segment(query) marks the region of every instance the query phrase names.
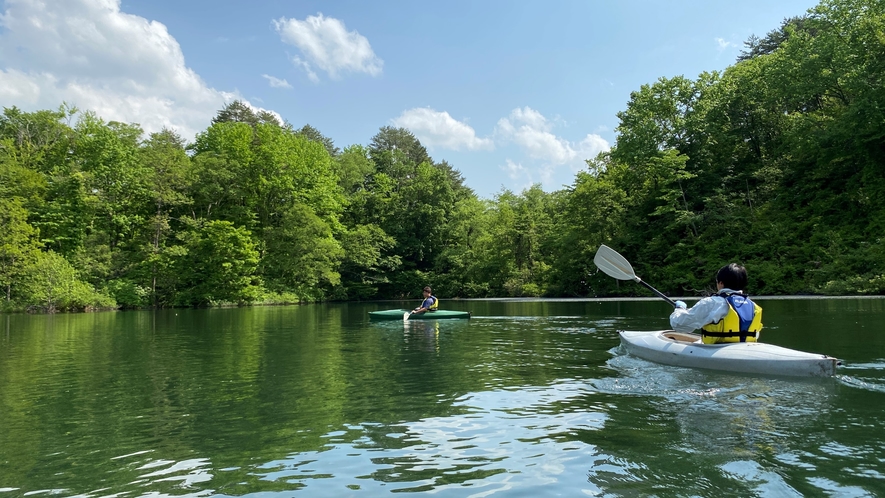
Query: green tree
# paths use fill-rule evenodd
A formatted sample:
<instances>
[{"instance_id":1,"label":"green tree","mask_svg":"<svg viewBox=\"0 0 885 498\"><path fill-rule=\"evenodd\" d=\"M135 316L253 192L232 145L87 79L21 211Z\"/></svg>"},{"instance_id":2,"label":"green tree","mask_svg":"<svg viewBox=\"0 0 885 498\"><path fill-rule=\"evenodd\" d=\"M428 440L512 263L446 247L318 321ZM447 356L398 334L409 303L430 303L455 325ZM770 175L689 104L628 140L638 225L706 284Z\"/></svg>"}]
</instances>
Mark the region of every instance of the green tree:
<instances>
[{"instance_id":1,"label":"green tree","mask_svg":"<svg viewBox=\"0 0 885 498\"><path fill-rule=\"evenodd\" d=\"M388 206L389 210L380 225L386 233L394 237L397 242L396 250L408 267L424 271L431 269L435 263L435 259L442 251L448 239L448 218L454 207L456 201L453 188L444 172L426 163L418 165L412 178L392 194Z\"/></svg>"},{"instance_id":2,"label":"green tree","mask_svg":"<svg viewBox=\"0 0 885 498\"><path fill-rule=\"evenodd\" d=\"M276 219L297 203L304 204L331 226L337 228L338 217L342 209L343 196L334 173L332 159L322 145L290 131L268 125L259 125L256 129L258 144L255 149L255 162L252 166L250 178L253 190L250 194L257 198L256 212L263 227L272 226Z\"/></svg>"},{"instance_id":3,"label":"green tree","mask_svg":"<svg viewBox=\"0 0 885 498\"><path fill-rule=\"evenodd\" d=\"M260 259L250 232L227 221L207 221L200 226L182 235L186 254L179 258L177 272L181 280L181 290L177 297L178 304L201 306L218 302L250 303L258 297L260 283L255 274Z\"/></svg>"},{"instance_id":4,"label":"green tree","mask_svg":"<svg viewBox=\"0 0 885 498\"><path fill-rule=\"evenodd\" d=\"M383 126L371 140L369 147L369 156L375 164L378 171L384 173L401 182L413 175L417 166L423 163L432 163L432 160L428 154L426 149L414 135L408 129Z\"/></svg>"},{"instance_id":5,"label":"green tree","mask_svg":"<svg viewBox=\"0 0 885 498\"><path fill-rule=\"evenodd\" d=\"M737 59L738 62L749 60L759 56L773 53L776 50L789 38L791 34L807 30L806 23L807 15L789 17L783 20L779 28L771 31L762 38L752 35L744 43L744 50L742 50Z\"/></svg>"},{"instance_id":6,"label":"green tree","mask_svg":"<svg viewBox=\"0 0 885 498\"><path fill-rule=\"evenodd\" d=\"M484 297L492 295L489 283L485 281L481 275L482 261L481 252L483 248L481 242L490 229L493 203L487 200L482 200L473 195L469 195L456 201L453 210L449 213L448 238L436 260L436 267L439 281L434 285L448 295L472 297Z\"/></svg>"},{"instance_id":7,"label":"green tree","mask_svg":"<svg viewBox=\"0 0 885 498\"><path fill-rule=\"evenodd\" d=\"M145 182L148 172L139 160L138 153L142 131L139 126L115 122L105 123L90 113L85 113L75 128L77 139L72 158L79 170L86 174L88 192L94 199L100 228L106 235L111 249L133 235L138 226L144 221L138 210L148 196L148 191Z\"/></svg>"},{"instance_id":8,"label":"green tree","mask_svg":"<svg viewBox=\"0 0 885 498\"><path fill-rule=\"evenodd\" d=\"M212 124L221 123L244 123L253 126L260 124L270 124L278 126L283 125L275 115L265 110L256 110L245 102L238 100L234 100L223 107L212 120Z\"/></svg>"},{"instance_id":9,"label":"green tree","mask_svg":"<svg viewBox=\"0 0 885 498\"><path fill-rule=\"evenodd\" d=\"M2 148L4 153L12 155L21 166L32 171L48 174L66 167L71 145L74 140L74 130L67 124L79 111L74 107L64 104L56 110L44 110L27 113L15 107L4 108L0 121L0 140L10 140Z\"/></svg>"},{"instance_id":10,"label":"green tree","mask_svg":"<svg viewBox=\"0 0 885 498\"><path fill-rule=\"evenodd\" d=\"M266 229L265 239L265 252L260 265L261 272L267 283L280 290L291 290L302 298L315 299L325 297L325 292L340 283L340 275L337 270L343 255L340 243L333 237L331 228L308 207L302 204L297 204L284 213L278 226Z\"/></svg>"},{"instance_id":11,"label":"green tree","mask_svg":"<svg viewBox=\"0 0 885 498\"><path fill-rule=\"evenodd\" d=\"M352 145L345 148L341 154L336 157L332 164L333 169L338 179L338 184L345 193L352 196L358 189L365 188L367 180L375 171L375 166L369 157L369 149L360 145Z\"/></svg>"},{"instance_id":12,"label":"green tree","mask_svg":"<svg viewBox=\"0 0 885 498\"><path fill-rule=\"evenodd\" d=\"M325 136L317 129L306 123L302 128L295 132L311 141L321 143L325 148L330 157L335 158L342 152L339 148L335 146L333 140L330 138Z\"/></svg>"},{"instance_id":13,"label":"green tree","mask_svg":"<svg viewBox=\"0 0 885 498\"><path fill-rule=\"evenodd\" d=\"M148 220L145 229L146 240L139 251L132 252L139 257L140 263L134 273L140 274L142 282L149 290L151 302L155 306L159 305L158 283L167 279L163 272L169 270L169 265L164 263L165 259L164 253L169 249L167 243L173 233L172 218L174 212L183 213L183 209L193 203L189 194L192 187L190 172L191 163L186 153L183 140L171 129L151 134L139 151L142 162L148 173L146 180L150 194L152 216ZM139 289L144 287L134 283L118 287L121 292L125 292L129 299L124 299L116 293L114 295L121 304L139 305L143 300Z\"/></svg>"},{"instance_id":14,"label":"green tree","mask_svg":"<svg viewBox=\"0 0 885 498\"><path fill-rule=\"evenodd\" d=\"M191 148L193 152L192 190L190 194L194 200L191 214L193 218L225 220L248 227L253 226L254 216L249 205L249 184L250 166L254 160L253 139L254 129L246 123L224 121L213 124L205 131L198 134L195 142Z\"/></svg>"},{"instance_id":15,"label":"green tree","mask_svg":"<svg viewBox=\"0 0 885 498\"><path fill-rule=\"evenodd\" d=\"M87 283L81 280L77 271L66 259L53 251L38 252L37 256L25 271L21 287L21 300L48 312L54 312L60 310L82 310L92 308L111 307L115 306L113 299L98 293Z\"/></svg>"},{"instance_id":16,"label":"green tree","mask_svg":"<svg viewBox=\"0 0 885 498\"><path fill-rule=\"evenodd\" d=\"M64 197L58 200L65 208L69 205L78 216L70 223L83 223L82 227L72 227L75 234L79 231L79 243L63 254L79 271L81 276L96 287L127 273L131 264L130 251L141 243L139 237L149 216L145 208L149 201L149 190L146 181L150 173L144 166L139 155L139 149L143 132L138 125L113 122L106 123L88 111L80 119L74 128L77 136L72 148L68 173L59 175L64 183L79 178L83 183L73 182L70 189L60 192Z\"/></svg>"},{"instance_id":17,"label":"green tree","mask_svg":"<svg viewBox=\"0 0 885 498\"><path fill-rule=\"evenodd\" d=\"M490 210L486 230L477 237L475 250L470 252L478 255L479 264L473 273L480 282L487 282L491 295L538 296L546 293L553 246L552 234L554 209L553 196L544 192L539 185L534 185L518 195L506 189L497 195Z\"/></svg>"},{"instance_id":18,"label":"green tree","mask_svg":"<svg viewBox=\"0 0 885 498\"><path fill-rule=\"evenodd\" d=\"M589 170L579 172L572 184L558 201L554 218L554 245L557 256L551 266L551 282L553 293L567 295L604 294L614 291L616 284L609 278L591 278L598 271L592 262L596 251L600 244L620 245L625 239L627 213L634 208L633 201L623 186L630 183L623 178L630 175L630 169L623 164L610 162L610 156L604 153L588 162Z\"/></svg>"},{"instance_id":19,"label":"green tree","mask_svg":"<svg viewBox=\"0 0 885 498\"><path fill-rule=\"evenodd\" d=\"M12 299L12 286L21 283L24 271L37 257L39 252L39 245L37 237L37 231L27 222L28 212L23 206L22 198L0 198L0 285L5 291L5 298L8 304Z\"/></svg>"},{"instance_id":20,"label":"green tree","mask_svg":"<svg viewBox=\"0 0 885 498\"><path fill-rule=\"evenodd\" d=\"M343 254L340 270L342 284L338 297L352 299L368 299L377 296L379 285L390 284L390 273L399 268L402 262L400 256L390 252L395 246L395 239L387 234L377 225L370 224L353 227L344 232L340 237Z\"/></svg>"}]
</instances>

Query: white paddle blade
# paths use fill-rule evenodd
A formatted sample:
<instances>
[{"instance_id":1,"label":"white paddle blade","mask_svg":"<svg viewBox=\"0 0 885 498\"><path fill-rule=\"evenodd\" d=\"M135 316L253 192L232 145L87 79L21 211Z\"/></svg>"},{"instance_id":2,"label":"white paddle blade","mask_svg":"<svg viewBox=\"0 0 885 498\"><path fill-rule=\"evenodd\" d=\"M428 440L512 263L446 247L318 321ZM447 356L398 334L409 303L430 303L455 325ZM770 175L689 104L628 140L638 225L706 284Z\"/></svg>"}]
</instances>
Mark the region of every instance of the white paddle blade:
<instances>
[{"instance_id":1,"label":"white paddle blade","mask_svg":"<svg viewBox=\"0 0 885 498\"><path fill-rule=\"evenodd\" d=\"M631 264L621 255L606 245L600 245L595 256L594 261L595 265L602 271L613 278L620 280L630 280L639 281L635 274Z\"/></svg>"},{"instance_id":2,"label":"white paddle blade","mask_svg":"<svg viewBox=\"0 0 885 498\"><path fill-rule=\"evenodd\" d=\"M411 313L407 311L408 312L405 312L403 316L403 320L404 322L408 320L410 316Z\"/></svg>"}]
</instances>

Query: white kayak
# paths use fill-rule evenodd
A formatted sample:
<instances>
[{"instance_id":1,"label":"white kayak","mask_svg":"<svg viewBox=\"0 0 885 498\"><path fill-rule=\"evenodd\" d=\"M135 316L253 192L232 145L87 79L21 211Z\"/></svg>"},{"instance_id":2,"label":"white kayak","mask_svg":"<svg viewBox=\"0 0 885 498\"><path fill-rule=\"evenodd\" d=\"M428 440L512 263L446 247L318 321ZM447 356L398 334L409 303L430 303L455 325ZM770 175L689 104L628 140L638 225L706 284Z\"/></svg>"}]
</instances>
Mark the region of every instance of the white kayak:
<instances>
[{"instance_id":1,"label":"white kayak","mask_svg":"<svg viewBox=\"0 0 885 498\"><path fill-rule=\"evenodd\" d=\"M833 376L840 361L833 357L794 350L774 345L758 342L711 344L700 343L700 335L675 332L671 330L657 331L619 331L621 341L628 353L647 360L663 364L684 367L701 368L753 374L810 377L826 377Z\"/></svg>"}]
</instances>

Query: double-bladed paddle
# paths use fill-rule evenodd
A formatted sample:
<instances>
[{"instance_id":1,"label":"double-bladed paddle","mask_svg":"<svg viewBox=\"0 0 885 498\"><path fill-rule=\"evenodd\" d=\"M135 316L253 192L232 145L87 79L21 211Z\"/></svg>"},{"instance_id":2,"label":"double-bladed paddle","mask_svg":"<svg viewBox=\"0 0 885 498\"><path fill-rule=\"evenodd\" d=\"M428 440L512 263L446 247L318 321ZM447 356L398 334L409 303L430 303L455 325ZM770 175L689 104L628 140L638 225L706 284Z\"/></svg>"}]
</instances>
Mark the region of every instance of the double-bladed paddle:
<instances>
[{"instance_id":1,"label":"double-bladed paddle","mask_svg":"<svg viewBox=\"0 0 885 498\"><path fill-rule=\"evenodd\" d=\"M608 275L619 280L632 280L644 286L668 302L676 308L675 302L659 291L635 275L635 273L631 265L622 255L605 245L600 245L594 258L594 262L599 269Z\"/></svg>"}]
</instances>

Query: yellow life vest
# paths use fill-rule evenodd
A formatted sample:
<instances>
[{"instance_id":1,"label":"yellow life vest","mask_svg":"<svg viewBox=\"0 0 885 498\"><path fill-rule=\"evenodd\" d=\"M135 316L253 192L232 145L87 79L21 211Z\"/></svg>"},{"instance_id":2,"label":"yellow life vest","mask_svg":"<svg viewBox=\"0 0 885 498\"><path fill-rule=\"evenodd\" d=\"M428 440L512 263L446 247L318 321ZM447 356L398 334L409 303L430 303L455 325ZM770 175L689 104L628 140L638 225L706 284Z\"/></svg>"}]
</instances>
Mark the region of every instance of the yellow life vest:
<instances>
[{"instance_id":1,"label":"yellow life vest","mask_svg":"<svg viewBox=\"0 0 885 498\"><path fill-rule=\"evenodd\" d=\"M429 307L429 311L436 311L438 308L439 300L436 296L430 295L433 300L433 304Z\"/></svg>"},{"instance_id":2,"label":"yellow life vest","mask_svg":"<svg viewBox=\"0 0 885 498\"><path fill-rule=\"evenodd\" d=\"M717 322L702 326L702 340L704 344L744 342L756 342L763 325L761 320L762 314L762 308L754 302L740 294L733 294L726 296L721 296L728 302L728 313Z\"/></svg>"}]
</instances>

